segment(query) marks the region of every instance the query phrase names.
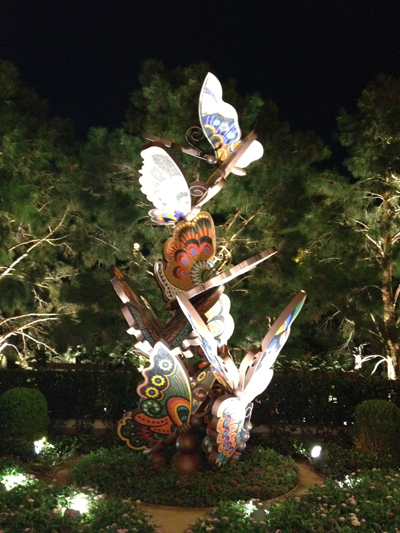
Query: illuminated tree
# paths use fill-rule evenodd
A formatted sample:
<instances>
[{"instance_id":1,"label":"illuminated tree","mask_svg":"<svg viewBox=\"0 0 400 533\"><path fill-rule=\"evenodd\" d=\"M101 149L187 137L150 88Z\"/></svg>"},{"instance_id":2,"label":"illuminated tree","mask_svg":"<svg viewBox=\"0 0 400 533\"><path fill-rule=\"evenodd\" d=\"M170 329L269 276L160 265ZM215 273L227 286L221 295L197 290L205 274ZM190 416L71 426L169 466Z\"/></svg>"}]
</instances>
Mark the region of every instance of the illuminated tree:
<instances>
[{"instance_id":1,"label":"illuminated tree","mask_svg":"<svg viewBox=\"0 0 400 533\"><path fill-rule=\"evenodd\" d=\"M324 179L315 182L313 194L316 205L311 225L314 237L310 238L305 255L302 259L303 267L309 271L316 291L308 290L310 299L320 307L320 323L328 331L332 325L346 337L342 350L355 357L356 367L360 368L364 362L370 361L374 364L385 362L387 366L387 376L393 380L400 375L399 359L400 355L399 316L400 274L399 268L400 250L399 213L400 173L400 86L398 81L390 77L381 75L363 91L358 103L358 110L353 116L342 110L338 119L340 143L348 149L349 157L345 163L351 174L351 179L346 180L332 172L325 173Z\"/></svg>"},{"instance_id":2,"label":"illuminated tree","mask_svg":"<svg viewBox=\"0 0 400 533\"><path fill-rule=\"evenodd\" d=\"M0 62L0 270L0 353L16 358L23 365L32 354L33 347L52 350L46 338L47 325L56 318L59 305L58 296L58 280L68 272L59 262L59 255L70 253L67 238L71 207L68 182L72 174L73 161L65 147L71 145L72 135L70 125L57 119L47 121L46 104L38 99L35 94L22 86L15 68L7 62Z\"/></svg>"}]
</instances>

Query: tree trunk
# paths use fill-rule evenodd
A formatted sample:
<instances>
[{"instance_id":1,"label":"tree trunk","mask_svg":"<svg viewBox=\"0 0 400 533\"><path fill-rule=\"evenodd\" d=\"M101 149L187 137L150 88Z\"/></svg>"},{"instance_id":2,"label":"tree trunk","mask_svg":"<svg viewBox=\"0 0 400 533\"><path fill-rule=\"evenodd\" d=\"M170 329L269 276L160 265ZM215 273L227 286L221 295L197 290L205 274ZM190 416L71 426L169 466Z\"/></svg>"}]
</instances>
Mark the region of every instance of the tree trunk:
<instances>
[{"instance_id":1,"label":"tree trunk","mask_svg":"<svg viewBox=\"0 0 400 533\"><path fill-rule=\"evenodd\" d=\"M386 359L387 365L387 378L392 380L396 380L398 377L398 361L397 359L398 347L397 345L397 350L392 354L394 355L388 355Z\"/></svg>"},{"instance_id":2,"label":"tree trunk","mask_svg":"<svg viewBox=\"0 0 400 533\"><path fill-rule=\"evenodd\" d=\"M389 200L390 196L388 192L384 197L382 202L383 218L383 228L382 249L383 253L382 266L382 291L383 319L384 325L383 330L385 355L387 362L387 375L388 379L397 379L399 371L398 359L399 347L399 339L396 324L396 304L393 285L393 266L391 260L392 234L391 228L393 213ZM386 181L390 184L390 176L386 175Z\"/></svg>"}]
</instances>

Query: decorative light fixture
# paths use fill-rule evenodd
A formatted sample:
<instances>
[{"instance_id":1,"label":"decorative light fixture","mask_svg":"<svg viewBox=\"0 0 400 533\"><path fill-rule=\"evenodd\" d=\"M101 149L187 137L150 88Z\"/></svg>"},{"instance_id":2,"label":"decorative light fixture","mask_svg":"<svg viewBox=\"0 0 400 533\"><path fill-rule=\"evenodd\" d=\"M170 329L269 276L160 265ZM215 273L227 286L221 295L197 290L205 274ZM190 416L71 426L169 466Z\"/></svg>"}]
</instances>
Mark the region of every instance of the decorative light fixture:
<instances>
[{"instance_id":1,"label":"decorative light fixture","mask_svg":"<svg viewBox=\"0 0 400 533\"><path fill-rule=\"evenodd\" d=\"M68 511L76 511L80 513L80 514L84 514L88 512L89 502L89 496L83 493L76 493L73 497L69 499L69 501L68 508L63 508L63 511L67 512Z\"/></svg>"},{"instance_id":2,"label":"decorative light fixture","mask_svg":"<svg viewBox=\"0 0 400 533\"><path fill-rule=\"evenodd\" d=\"M28 482L29 478L25 475L21 473L16 473L14 474L9 474L1 476L0 477L0 483L4 486L7 491L9 491L15 487L20 485L24 485Z\"/></svg>"},{"instance_id":3,"label":"decorative light fixture","mask_svg":"<svg viewBox=\"0 0 400 533\"><path fill-rule=\"evenodd\" d=\"M315 445L311 450L310 457L311 455L311 458L315 459L319 458L321 454L322 448L320 445Z\"/></svg>"},{"instance_id":4,"label":"decorative light fixture","mask_svg":"<svg viewBox=\"0 0 400 533\"><path fill-rule=\"evenodd\" d=\"M42 439L35 441L34 442L34 449L36 454L39 455L43 450L47 448L47 449L54 448L54 445L51 444L46 441L46 437L42 437Z\"/></svg>"}]
</instances>

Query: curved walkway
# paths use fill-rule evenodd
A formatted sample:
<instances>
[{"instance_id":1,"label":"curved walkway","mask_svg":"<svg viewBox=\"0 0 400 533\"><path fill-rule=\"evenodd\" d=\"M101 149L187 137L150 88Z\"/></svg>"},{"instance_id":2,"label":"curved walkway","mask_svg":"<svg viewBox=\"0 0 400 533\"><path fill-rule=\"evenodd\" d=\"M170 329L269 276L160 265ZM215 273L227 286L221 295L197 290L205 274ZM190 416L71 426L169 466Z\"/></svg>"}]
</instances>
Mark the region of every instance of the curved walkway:
<instances>
[{"instance_id":1,"label":"curved walkway","mask_svg":"<svg viewBox=\"0 0 400 533\"><path fill-rule=\"evenodd\" d=\"M213 508L195 508L173 507L154 505L140 504L146 511L151 514L160 529L164 533L183 533L197 520L213 510ZM299 469L299 477L297 486L287 494L278 497L270 501L279 501L293 495L300 495L306 492L311 485L317 484L322 482L323 478L312 469L310 465L304 462L296 462Z\"/></svg>"}]
</instances>

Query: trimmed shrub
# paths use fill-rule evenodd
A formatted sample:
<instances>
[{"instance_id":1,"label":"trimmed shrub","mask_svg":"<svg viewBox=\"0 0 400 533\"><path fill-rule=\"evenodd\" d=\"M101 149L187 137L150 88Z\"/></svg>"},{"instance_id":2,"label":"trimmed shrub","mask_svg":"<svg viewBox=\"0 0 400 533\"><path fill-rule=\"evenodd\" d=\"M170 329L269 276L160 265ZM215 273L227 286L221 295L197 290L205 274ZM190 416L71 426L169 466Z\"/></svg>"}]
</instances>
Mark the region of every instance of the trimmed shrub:
<instances>
[{"instance_id":1,"label":"trimmed shrub","mask_svg":"<svg viewBox=\"0 0 400 533\"><path fill-rule=\"evenodd\" d=\"M372 470L373 468L386 469L394 468L396 465L396 460L389 454L381 454L369 451L361 451L360 449L343 447L337 444L330 443L323 446L321 457L312 461L313 467L324 475L336 479L341 480L355 472L362 470Z\"/></svg>"},{"instance_id":2,"label":"trimmed shrub","mask_svg":"<svg viewBox=\"0 0 400 533\"><path fill-rule=\"evenodd\" d=\"M385 400L376 399L364 401L357 406L355 412L355 420L353 438L355 446L362 451L385 455L390 455L399 460L400 458L399 448L400 442L400 409L393 402Z\"/></svg>"},{"instance_id":3,"label":"trimmed shrub","mask_svg":"<svg viewBox=\"0 0 400 533\"><path fill-rule=\"evenodd\" d=\"M33 442L46 435L47 427L49 422L47 401L43 394L36 388L17 387L5 391L0 397L0 437L3 449L17 454L21 454L25 455L33 452Z\"/></svg>"}]
</instances>

